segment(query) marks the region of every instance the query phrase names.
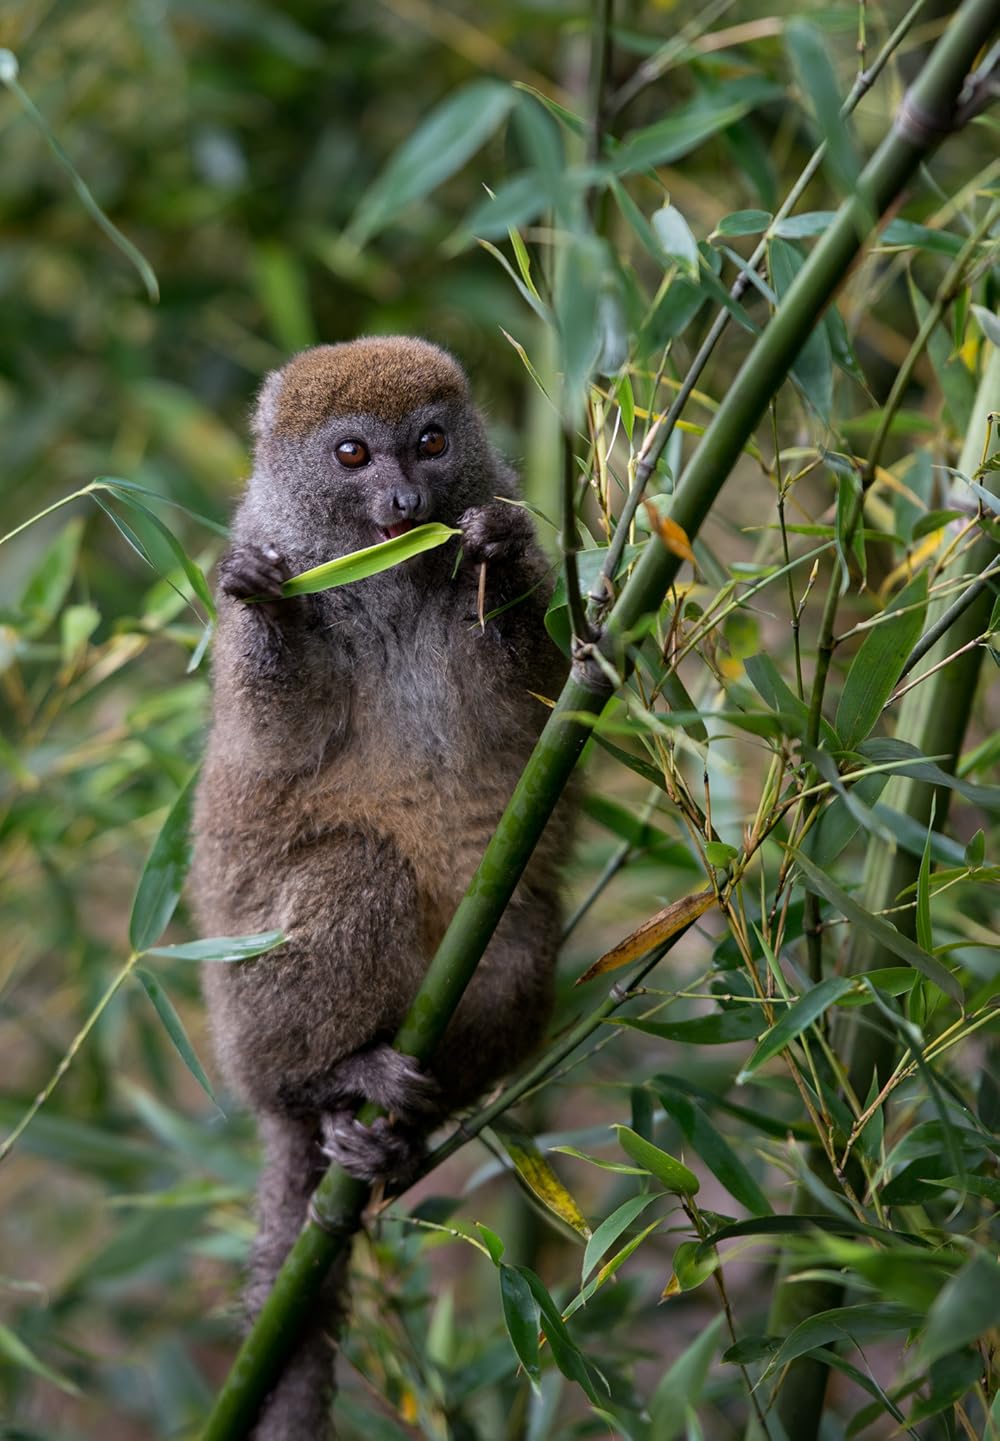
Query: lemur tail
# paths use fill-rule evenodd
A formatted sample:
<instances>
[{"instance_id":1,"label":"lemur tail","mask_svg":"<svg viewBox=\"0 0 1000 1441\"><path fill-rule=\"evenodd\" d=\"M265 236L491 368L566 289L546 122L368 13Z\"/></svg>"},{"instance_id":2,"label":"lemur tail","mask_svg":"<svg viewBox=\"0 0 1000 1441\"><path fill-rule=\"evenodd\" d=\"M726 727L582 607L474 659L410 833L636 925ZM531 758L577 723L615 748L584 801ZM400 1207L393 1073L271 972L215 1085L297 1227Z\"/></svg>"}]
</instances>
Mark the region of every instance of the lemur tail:
<instances>
[{"instance_id":1,"label":"lemur tail","mask_svg":"<svg viewBox=\"0 0 1000 1441\"><path fill-rule=\"evenodd\" d=\"M250 1318L256 1317L286 1256L304 1222L310 1196L326 1165L320 1148L318 1124L270 1112L257 1117L266 1155L258 1189L258 1232L251 1256L251 1273L246 1298ZM331 1408L335 1390L334 1367L336 1344L344 1315L347 1268L346 1255L335 1265L325 1283L301 1343L263 1405L250 1441L334 1441Z\"/></svg>"}]
</instances>

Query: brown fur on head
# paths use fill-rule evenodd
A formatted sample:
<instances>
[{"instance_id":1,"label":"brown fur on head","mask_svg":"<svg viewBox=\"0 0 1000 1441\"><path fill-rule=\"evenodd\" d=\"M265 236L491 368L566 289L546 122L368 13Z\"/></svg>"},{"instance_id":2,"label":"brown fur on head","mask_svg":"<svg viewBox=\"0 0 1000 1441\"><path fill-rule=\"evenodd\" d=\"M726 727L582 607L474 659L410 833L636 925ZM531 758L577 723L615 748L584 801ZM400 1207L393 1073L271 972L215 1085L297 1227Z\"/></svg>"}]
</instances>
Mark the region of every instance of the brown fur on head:
<instances>
[{"instance_id":1,"label":"brown fur on head","mask_svg":"<svg viewBox=\"0 0 1000 1441\"><path fill-rule=\"evenodd\" d=\"M424 340L394 336L362 338L351 342L318 346L299 353L282 369L269 376L261 392L255 426L258 435L265 432L282 437L301 437L331 417L365 412L394 423L420 405L448 398L465 399L468 395L467 379L458 364L445 352Z\"/></svg>"}]
</instances>

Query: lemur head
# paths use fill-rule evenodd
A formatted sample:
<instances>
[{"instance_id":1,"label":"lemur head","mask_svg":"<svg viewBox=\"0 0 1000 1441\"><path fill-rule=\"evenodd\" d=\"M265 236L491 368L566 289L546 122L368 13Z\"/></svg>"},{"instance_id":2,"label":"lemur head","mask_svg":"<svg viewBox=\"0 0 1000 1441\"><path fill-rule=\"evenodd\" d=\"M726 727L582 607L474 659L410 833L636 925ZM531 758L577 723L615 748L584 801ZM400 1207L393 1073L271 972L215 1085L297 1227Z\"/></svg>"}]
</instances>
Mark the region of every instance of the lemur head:
<instances>
[{"instance_id":1,"label":"lemur head","mask_svg":"<svg viewBox=\"0 0 1000 1441\"><path fill-rule=\"evenodd\" d=\"M318 546L330 556L374 544L430 519L452 524L468 507L510 492L509 477L487 441L481 417L471 401L466 374L451 356L426 341L404 337L373 337L305 350L265 379L254 416L255 467L248 498L256 510L268 509L287 538Z\"/></svg>"}]
</instances>

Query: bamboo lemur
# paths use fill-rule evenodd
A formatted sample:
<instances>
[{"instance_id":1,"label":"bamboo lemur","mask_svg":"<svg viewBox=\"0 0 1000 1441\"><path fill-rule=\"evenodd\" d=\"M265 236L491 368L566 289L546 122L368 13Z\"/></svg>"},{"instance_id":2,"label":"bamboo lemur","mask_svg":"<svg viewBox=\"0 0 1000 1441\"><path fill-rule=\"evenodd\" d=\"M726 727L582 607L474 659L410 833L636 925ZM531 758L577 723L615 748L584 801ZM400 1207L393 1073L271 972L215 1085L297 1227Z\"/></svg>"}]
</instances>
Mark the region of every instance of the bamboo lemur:
<instances>
[{"instance_id":1,"label":"bamboo lemur","mask_svg":"<svg viewBox=\"0 0 1000 1441\"><path fill-rule=\"evenodd\" d=\"M219 1062L229 1082L256 1112L266 1152L248 1303L257 1310L305 1216L308 1198L329 1157L365 1180L402 1174L436 1120L473 1099L534 1047L547 1020L559 917L554 871L563 833L549 828L426 1074L389 1045L514 786L547 712L536 696L557 693L565 665L543 629L545 563L526 510L496 497L516 497L516 478L490 445L461 368L449 355L422 340L368 338L304 351L265 380L254 417L255 465L220 572L213 720L197 804L193 895L203 934L242 934L280 928L287 941L261 959L206 967L205 984ZM269 1399L254 1434L256 1441L315 1441L328 1435L333 1355L341 1284L332 1281L313 1332ZM462 537L375 577L310 597L280 599L283 578L433 519L458 527ZM389 1110L391 1118L366 1129L352 1114L367 1099ZM486 614L505 608L480 625L479 579L486 562Z\"/></svg>"}]
</instances>

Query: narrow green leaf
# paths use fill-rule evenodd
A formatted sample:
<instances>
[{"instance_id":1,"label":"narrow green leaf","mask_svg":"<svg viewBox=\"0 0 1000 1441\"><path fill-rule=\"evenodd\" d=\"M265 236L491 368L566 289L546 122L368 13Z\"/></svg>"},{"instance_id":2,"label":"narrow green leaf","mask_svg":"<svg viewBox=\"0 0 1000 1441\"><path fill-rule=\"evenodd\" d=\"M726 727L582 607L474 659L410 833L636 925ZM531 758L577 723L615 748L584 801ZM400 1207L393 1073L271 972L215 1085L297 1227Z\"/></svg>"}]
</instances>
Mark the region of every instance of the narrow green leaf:
<instances>
[{"instance_id":1,"label":"narrow green leaf","mask_svg":"<svg viewBox=\"0 0 1000 1441\"><path fill-rule=\"evenodd\" d=\"M956 979L939 960L921 948L884 919L869 912L855 902L801 852L793 849L792 853L804 874L808 888L824 898L854 924L871 934L883 947L906 961L961 1006L963 1002L961 987Z\"/></svg>"},{"instance_id":2,"label":"narrow green leaf","mask_svg":"<svg viewBox=\"0 0 1000 1441\"><path fill-rule=\"evenodd\" d=\"M424 197L463 166L501 124L516 101L516 92L506 84L495 80L478 80L451 94L433 110L401 146L363 196L346 233L358 248L393 220L410 203Z\"/></svg>"},{"instance_id":3,"label":"narrow green leaf","mask_svg":"<svg viewBox=\"0 0 1000 1441\"><path fill-rule=\"evenodd\" d=\"M615 1174L640 1175L646 1175L644 1168L606 1160L585 1152L574 1146L568 1145L556 1145L549 1147L552 1151L570 1156Z\"/></svg>"},{"instance_id":4,"label":"narrow green leaf","mask_svg":"<svg viewBox=\"0 0 1000 1441\"><path fill-rule=\"evenodd\" d=\"M672 205L666 205L657 210L651 217L652 229L663 251L693 281L697 282L699 270L699 253L696 240L686 220L679 210Z\"/></svg>"},{"instance_id":5,"label":"narrow green leaf","mask_svg":"<svg viewBox=\"0 0 1000 1441\"><path fill-rule=\"evenodd\" d=\"M935 786L942 786L957 791L970 803L988 810L1000 812L1000 786L977 785L947 772L937 763L926 758L913 744L894 738L876 738L865 742L857 748L860 755L876 764L893 763L893 774L910 777Z\"/></svg>"},{"instance_id":6,"label":"narrow green leaf","mask_svg":"<svg viewBox=\"0 0 1000 1441\"><path fill-rule=\"evenodd\" d=\"M564 377L565 403L568 416L576 415L582 406L585 390L600 359L603 347L602 302L609 274L610 258L606 244L598 237L587 234L573 234L560 252L556 280L555 306L560 337L561 369Z\"/></svg>"},{"instance_id":7,"label":"narrow green leaf","mask_svg":"<svg viewBox=\"0 0 1000 1441\"><path fill-rule=\"evenodd\" d=\"M79 1388L71 1381L41 1361L19 1336L5 1325L0 1324L0 1354L11 1364L28 1371L49 1382L67 1394L77 1396L81 1395Z\"/></svg>"},{"instance_id":8,"label":"narrow green leaf","mask_svg":"<svg viewBox=\"0 0 1000 1441\"><path fill-rule=\"evenodd\" d=\"M16 97L23 109L43 136L56 160L66 173L79 200L91 218L117 248L133 265L141 277L149 300L155 303L159 298L158 282L150 264L134 244L113 223L95 199L93 194L46 120L18 80L18 62L13 53L6 49L1 51L0 82L6 85Z\"/></svg>"},{"instance_id":9,"label":"narrow green leaf","mask_svg":"<svg viewBox=\"0 0 1000 1441\"><path fill-rule=\"evenodd\" d=\"M744 1164L701 1108L690 1097L657 1087L657 1093L666 1111L677 1123L688 1142L730 1194L753 1214L769 1214L774 1208Z\"/></svg>"},{"instance_id":10,"label":"narrow green leaf","mask_svg":"<svg viewBox=\"0 0 1000 1441\"><path fill-rule=\"evenodd\" d=\"M800 18L794 18L785 26L784 38L804 99L814 112L820 136L826 143L825 159L834 176L841 191L846 193L854 189L859 167L858 160L842 109L842 98L821 31L814 25Z\"/></svg>"},{"instance_id":11,"label":"narrow green leaf","mask_svg":"<svg viewBox=\"0 0 1000 1441\"><path fill-rule=\"evenodd\" d=\"M985 338L996 347L1000 349L1000 316L982 306L973 304L971 309Z\"/></svg>"},{"instance_id":12,"label":"narrow green leaf","mask_svg":"<svg viewBox=\"0 0 1000 1441\"><path fill-rule=\"evenodd\" d=\"M100 613L94 606L87 604L66 606L60 614L60 639L61 657L64 665L72 665L83 652L90 638L100 623L101 617Z\"/></svg>"},{"instance_id":13,"label":"narrow green leaf","mask_svg":"<svg viewBox=\"0 0 1000 1441\"><path fill-rule=\"evenodd\" d=\"M150 947L144 951L144 955L176 960L199 962L237 962L261 955L282 944L285 938L281 931L276 930L239 937L217 937L159 947Z\"/></svg>"},{"instance_id":14,"label":"narrow green leaf","mask_svg":"<svg viewBox=\"0 0 1000 1441\"><path fill-rule=\"evenodd\" d=\"M59 533L46 550L29 578L18 603L18 610L25 617L24 632L27 637L33 639L42 635L54 620L71 586L76 569L84 523L79 517L70 521Z\"/></svg>"},{"instance_id":15,"label":"narrow green leaf","mask_svg":"<svg viewBox=\"0 0 1000 1441\"><path fill-rule=\"evenodd\" d=\"M830 977L814 986L784 1013L776 1024L767 1031L737 1077L737 1084L743 1084L765 1062L779 1053L807 1028L815 1023L824 1012L857 984L851 977Z\"/></svg>"},{"instance_id":16,"label":"narrow green leaf","mask_svg":"<svg viewBox=\"0 0 1000 1441\"><path fill-rule=\"evenodd\" d=\"M972 871L983 867L985 862L986 846L984 830L980 827L967 844L964 851L964 862Z\"/></svg>"},{"instance_id":17,"label":"narrow green leaf","mask_svg":"<svg viewBox=\"0 0 1000 1441\"><path fill-rule=\"evenodd\" d=\"M722 217L709 237L710 244L717 238L731 238L762 233L770 224L773 218L770 212L750 209L731 213Z\"/></svg>"},{"instance_id":18,"label":"narrow green leaf","mask_svg":"<svg viewBox=\"0 0 1000 1441\"><path fill-rule=\"evenodd\" d=\"M620 1145L628 1156L660 1181L668 1192L684 1195L695 1195L700 1188L700 1183L697 1177L689 1168L624 1125L616 1124L613 1128L617 1132Z\"/></svg>"},{"instance_id":19,"label":"narrow green leaf","mask_svg":"<svg viewBox=\"0 0 1000 1441\"><path fill-rule=\"evenodd\" d=\"M609 1023L634 1029L671 1041L683 1042L697 1046L723 1044L750 1039L756 1039L764 1025L764 1017L756 1005L746 1005L679 1022L658 1022L613 1018Z\"/></svg>"},{"instance_id":20,"label":"narrow green leaf","mask_svg":"<svg viewBox=\"0 0 1000 1441\"><path fill-rule=\"evenodd\" d=\"M922 249L954 257L963 249L964 237L946 231L932 228L911 221L895 218L881 232L878 239L878 247L909 248Z\"/></svg>"},{"instance_id":21,"label":"narrow green leaf","mask_svg":"<svg viewBox=\"0 0 1000 1441\"><path fill-rule=\"evenodd\" d=\"M585 1283L589 1275L601 1258L620 1236L653 1201L660 1199L658 1193L651 1192L630 1198L596 1227L588 1242L584 1253L581 1275L581 1286Z\"/></svg>"},{"instance_id":22,"label":"narrow green leaf","mask_svg":"<svg viewBox=\"0 0 1000 1441\"><path fill-rule=\"evenodd\" d=\"M821 324L813 328L798 354L791 372L807 399L821 418L828 423L831 417L833 401L833 376L832 355L828 333ZM768 241L768 263L770 279L779 301L785 298L804 262L802 254L786 241L774 236Z\"/></svg>"},{"instance_id":23,"label":"narrow green leaf","mask_svg":"<svg viewBox=\"0 0 1000 1441\"><path fill-rule=\"evenodd\" d=\"M548 1340L556 1363L563 1374L580 1385L590 1400L597 1404L599 1399L591 1372L592 1368L573 1340L557 1307L548 1291L537 1275L525 1266L514 1268L528 1285L541 1313L541 1326Z\"/></svg>"},{"instance_id":24,"label":"narrow green leaf","mask_svg":"<svg viewBox=\"0 0 1000 1441\"><path fill-rule=\"evenodd\" d=\"M758 75L732 81L715 93L705 93L675 111L665 119L629 135L613 150L612 163L616 174L620 175L674 162L693 151L713 135L737 122L758 105L784 94L779 87Z\"/></svg>"},{"instance_id":25,"label":"narrow green leaf","mask_svg":"<svg viewBox=\"0 0 1000 1441\"><path fill-rule=\"evenodd\" d=\"M776 222L773 227L773 234L784 239L805 239L817 237L825 233L833 222L836 216L835 211L814 211L786 217Z\"/></svg>"},{"instance_id":26,"label":"narrow green leaf","mask_svg":"<svg viewBox=\"0 0 1000 1441\"><path fill-rule=\"evenodd\" d=\"M212 1101L218 1106L212 1087L188 1037L180 1017L159 981L152 974L141 967L137 967L135 973L158 1015L166 1031L188 1069Z\"/></svg>"},{"instance_id":27,"label":"narrow green leaf","mask_svg":"<svg viewBox=\"0 0 1000 1441\"><path fill-rule=\"evenodd\" d=\"M650 1441L673 1441L684 1432L689 1412L698 1405L711 1363L718 1347L720 1334L726 1318L720 1314L705 1328L667 1371L658 1384L650 1401Z\"/></svg>"},{"instance_id":28,"label":"narrow green leaf","mask_svg":"<svg viewBox=\"0 0 1000 1441\"><path fill-rule=\"evenodd\" d=\"M818 1313L796 1326L788 1335L769 1363L768 1373L831 1342L846 1341L857 1342L909 1330L922 1325L925 1318L921 1312L890 1303L876 1303L842 1307Z\"/></svg>"},{"instance_id":29,"label":"narrow green leaf","mask_svg":"<svg viewBox=\"0 0 1000 1441\"><path fill-rule=\"evenodd\" d=\"M916 938L919 945L929 952L933 951L933 930L930 905L930 883L931 843L933 832L934 809L932 801L932 811L918 873L916 893Z\"/></svg>"},{"instance_id":30,"label":"narrow green leaf","mask_svg":"<svg viewBox=\"0 0 1000 1441\"><path fill-rule=\"evenodd\" d=\"M132 908L129 926L130 945L136 953L149 949L160 937L171 919L183 889L190 858L189 826L197 776L197 770L190 778L177 797L155 841L141 876Z\"/></svg>"},{"instance_id":31,"label":"narrow green leaf","mask_svg":"<svg viewBox=\"0 0 1000 1441\"><path fill-rule=\"evenodd\" d=\"M604 1285L615 1276L621 1267L639 1247L661 1224L660 1219L655 1219L638 1234L629 1240L624 1247L602 1266L595 1277L573 1299L565 1309L563 1319L567 1319L588 1303L592 1296Z\"/></svg>"},{"instance_id":32,"label":"narrow green leaf","mask_svg":"<svg viewBox=\"0 0 1000 1441\"><path fill-rule=\"evenodd\" d=\"M931 1249L931 1243L916 1235L905 1231L894 1231L854 1220L847 1216L836 1216L821 1213L808 1215L796 1214L774 1215L752 1218L745 1221L728 1223L720 1227L699 1243L699 1249L703 1255L723 1241L750 1236L782 1236L800 1234L807 1235L817 1230L834 1234L871 1236L888 1246L896 1245L901 1238L908 1242Z\"/></svg>"},{"instance_id":33,"label":"narrow green leaf","mask_svg":"<svg viewBox=\"0 0 1000 1441\"><path fill-rule=\"evenodd\" d=\"M516 1268L504 1263L499 1265L499 1278L504 1320L512 1346L532 1385L536 1390L540 1377L539 1346L540 1308L529 1284Z\"/></svg>"},{"instance_id":34,"label":"narrow green leaf","mask_svg":"<svg viewBox=\"0 0 1000 1441\"><path fill-rule=\"evenodd\" d=\"M317 593L334 587L353 583L391 568L423 552L445 544L452 536L461 535L460 531L437 522L417 526L401 535L334 559L288 579L282 585L282 596L289 597Z\"/></svg>"},{"instance_id":35,"label":"narrow green leaf","mask_svg":"<svg viewBox=\"0 0 1000 1441\"><path fill-rule=\"evenodd\" d=\"M495 1265L499 1266L505 1251L505 1244L497 1234L481 1222L477 1222L476 1227Z\"/></svg>"},{"instance_id":36,"label":"narrow green leaf","mask_svg":"<svg viewBox=\"0 0 1000 1441\"><path fill-rule=\"evenodd\" d=\"M928 580L926 570L921 570L907 586L896 595L883 614L886 618L869 630L851 664L838 705L835 726L846 749L853 749L870 734L900 676L904 663L922 632L926 613Z\"/></svg>"},{"instance_id":37,"label":"narrow green leaf","mask_svg":"<svg viewBox=\"0 0 1000 1441\"><path fill-rule=\"evenodd\" d=\"M946 411L955 430L964 435L969 427L975 402L976 386L973 376L960 356L954 354L950 335L944 325L939 323L934 325L927 342L927 353L944 397ZM912 304L918 321L922 326L930 312L931 306L916 284L911 270L907 270L907 278Z\"/></svg>"},{"instance_id":38,"label":"narrow green leaf","mask_svg":"<svg viewBox=\"0 0 1000 1441\"><path fill-rule=\"evenodd\" d=\"M253 249L251 275L258 298L273 336L282 350L293 353L316 344L318 340L310 302L307 269L299 247L267 240Z\"/></svg>"},{"instance_id":39,"label":"narrow green leaf","mask_svg":"<svg viewBox=\"0 0 1000 1441\"><path fill-rule=\"evenodd\" d=\"M492 240L503 238L508 232L535 220L542 212L553 204L553 197L546 192L543 178L538 171L532 170L511 177L499 185L493 194L487 196L464 218L459 235Z\"/></svg>"},{"instance_id":40,"label":"narrow green leaf","mask_svg":"<svg viewBox=\"0 0 1000 1441\"><path fill-rule=\"evenodd\" d=\"M1000 1326L1000 1265L984 1252L978 1252L941 1289L927 1317L926 1328L918 1344L917 1353L921 1366L926 1366L976 1340L992 1329Z\"/></svg>"},{"instance_id":41,"label":"narrow green leaf","mask_svg":"<svg viewBox=\"0 0 1000 1441\"><path fill-rule=\"evenodd\" d=\"M113 481L105 481L104 486L115 493L120 502L127 505L150 525L165 542L182 569L194 593L204 606L210 618L214 619L216 614L214 599L204 573L195 561L191 558L175 535L152 510L137 499L133 492L120 487Z\"/></svg>"}]
</instances>

